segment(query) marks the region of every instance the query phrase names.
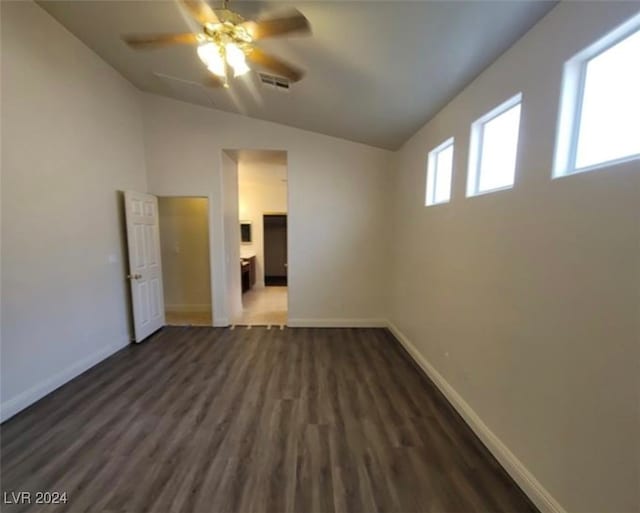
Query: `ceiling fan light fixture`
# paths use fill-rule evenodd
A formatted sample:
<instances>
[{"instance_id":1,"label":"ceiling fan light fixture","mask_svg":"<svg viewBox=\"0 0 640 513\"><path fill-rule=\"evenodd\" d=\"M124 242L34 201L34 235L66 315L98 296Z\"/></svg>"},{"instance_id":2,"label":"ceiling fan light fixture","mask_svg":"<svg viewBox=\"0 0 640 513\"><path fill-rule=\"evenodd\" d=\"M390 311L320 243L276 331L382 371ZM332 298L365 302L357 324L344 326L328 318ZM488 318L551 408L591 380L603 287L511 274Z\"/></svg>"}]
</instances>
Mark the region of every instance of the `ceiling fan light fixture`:
<instances>
[{"instance_id":1,"label":"ceiling fan light fixture","mask_svg":"<svg viewBox=\"0 0 640 513\"><path fill-rule=\"evenodd\" d=\"M221 25L220 23L214 23L208 22L203 25L203 28L206 34L207 33L212 34L219 30L219 29Z\"/></svg>"},{"instance_id":2,"label":"ceiling fan light fixture","mask_svg":"<svg viewBox=\"0 0 640 513\"><path fill-rule=\"evenodd\" d=\"M250 69L246 63L245 54L243 50L239 46L234 43L226 43L225 49L226 55L226 59L229 65L233 68L234 72L234 76L237 77L246 74Z\"/></svg>"},{"instance_id":3,"label":"ceiling fan light fixture","mask_svg":"<svg viewBox=\"0 0 640 513\"><path fill-rule=\"evenodd\" d=\"M226 78L226 73L224 63L222 60L220 63L216 63L215 65L209 66L207 68L211 73L217 76L222 78Z\"/></svg>"},{"instance_id":4,"label":"ceiling fan light fixture","mask_svg":"<svg viewBox=\"0 0 640 513\"><path fill-rule=\"evenodd\" d=\"M246 20L239 14L228 9L227 0L221 0L223 4L222 9L213 9L209 4L209 0L175 0L201 27L199 31L188 33L166 33L143 35L129 35L122 38L132 48L141 50L159 48L172 45L195 45L199 58L210 72L223 80L208 78L206 83L212 87L229 86L227 67L232 69L235 77L245 75L255 66L271 71L289 82L298 82L303 76L303 71L254 45L254 41L296 33L310 32L309 22L303 14L296 9L291 9L286 13L257 21ZM251 69L246 62L251 62Z\"/></svg>"},{"instance_id":5,"label":"ceiling fan light fixture","mask_svg":"<svg viewBox=\"0 0 640 513\"><path fill-rule=\"evenodd\" d=\"M209 42L198 47L197 52L199 57L209 70L211 72L216 75L224 78L226 76L225 63L219 47L216 44Z\"/></svg>"}]
</instances>

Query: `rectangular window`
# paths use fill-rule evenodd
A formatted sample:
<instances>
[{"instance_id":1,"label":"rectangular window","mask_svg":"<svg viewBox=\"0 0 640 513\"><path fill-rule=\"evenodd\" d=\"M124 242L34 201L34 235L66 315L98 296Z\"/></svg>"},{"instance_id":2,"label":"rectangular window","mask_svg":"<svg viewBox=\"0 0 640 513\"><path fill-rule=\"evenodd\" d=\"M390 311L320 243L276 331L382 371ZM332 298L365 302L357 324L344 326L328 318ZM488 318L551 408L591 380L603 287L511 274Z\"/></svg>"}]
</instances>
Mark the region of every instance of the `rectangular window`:
<instances>
[{"instance_id":1,"label":"rectangular window","mask_svg":"<svg viewBox=\"0 0 640 513\"><path fill-rule=\"evenodd\" d=\"M473 196L484 193L513 187L515 178L522 96L518 94L482 117L472 124L467 190L467 196Z\"/></svg>"},{"instance_id":2,"label":"rectangular window","mask_svg":"<svg viewBox=\"0 0 640 513\"><path fill-rule=\"evenodd\" d=\"M452 137L428 153L428 165L426 195L426 205L429 206L449 202L451 197L451 193L453 170L454 139Z\"/></svg>"},{"instance_id":3,"label":"rectangular window","mask_svg":"<svg viewBox=\"0 0 640 513\"><path fill-rule=\"evenodd\" d=\"M640 15L636 17L584 50L567 62L565 66L554 170L555 177L593 169L640 157Z\"/></svg>"}]
</instances>

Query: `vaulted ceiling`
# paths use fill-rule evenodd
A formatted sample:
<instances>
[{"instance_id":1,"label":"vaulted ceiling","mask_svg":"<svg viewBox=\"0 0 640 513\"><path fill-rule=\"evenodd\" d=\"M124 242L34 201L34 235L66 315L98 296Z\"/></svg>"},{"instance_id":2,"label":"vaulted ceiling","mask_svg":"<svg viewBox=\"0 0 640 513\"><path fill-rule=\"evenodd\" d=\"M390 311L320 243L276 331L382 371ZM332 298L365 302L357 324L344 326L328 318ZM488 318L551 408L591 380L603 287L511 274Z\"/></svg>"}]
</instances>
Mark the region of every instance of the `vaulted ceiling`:
<instances>
[{"instance_id":1,"label":"vaulted ceiling","mask_svg":"<svg viewBox=\"0 0 640 513\"><path fill-rule=\"evenodd\" d=\"M306 70L306 77L287 93L263 86L254 72L235 80L229 89L213 89L202 85L207 73L192 47L185 46L135 52L122 42L121 34L188 31L197 28L174 1L119 1L115 0L71 1L39 1L42 7L141 90L213 108L242 114L389 149L396 149L551 9L556 2L538 1L362 1L266 2L230 1L230 8L252 20L294 5L310 20L312 36L265 40L260 44L263 48L288 60Z\"/></svg>"}]
</instances>

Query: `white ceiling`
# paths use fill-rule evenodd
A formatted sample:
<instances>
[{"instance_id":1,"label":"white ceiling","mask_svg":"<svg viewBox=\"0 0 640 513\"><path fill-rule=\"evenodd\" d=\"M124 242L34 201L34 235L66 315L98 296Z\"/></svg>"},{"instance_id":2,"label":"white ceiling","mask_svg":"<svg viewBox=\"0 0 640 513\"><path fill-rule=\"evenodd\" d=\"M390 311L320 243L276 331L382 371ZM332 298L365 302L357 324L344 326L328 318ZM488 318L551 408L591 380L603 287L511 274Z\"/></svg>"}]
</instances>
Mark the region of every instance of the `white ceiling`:
<instances>
[{"instance_id":1,"label":"white ceiling","mask_svg":"<svg viewBox=\"0 0 640 513\"><path fill-rule=\"evenodd\" d=\"M396 149L554 6L555 2L522 0L500 1L362 1L266 2L231 1L230 7L250 19L294 5L308 17L313 31L312 36L265 40L260 46L307 70L307 76L287 93L267 89L260 84L255 74L236 79L229 90L201 87L207 73L192 47L176 47L146 51L132 51L120 39L121 34L185 31L197 28L173 1L130 1L107 0L85 1L47 1L38 3L141 90L195 103L385 148Z\"/></svg>"}]
</instances>

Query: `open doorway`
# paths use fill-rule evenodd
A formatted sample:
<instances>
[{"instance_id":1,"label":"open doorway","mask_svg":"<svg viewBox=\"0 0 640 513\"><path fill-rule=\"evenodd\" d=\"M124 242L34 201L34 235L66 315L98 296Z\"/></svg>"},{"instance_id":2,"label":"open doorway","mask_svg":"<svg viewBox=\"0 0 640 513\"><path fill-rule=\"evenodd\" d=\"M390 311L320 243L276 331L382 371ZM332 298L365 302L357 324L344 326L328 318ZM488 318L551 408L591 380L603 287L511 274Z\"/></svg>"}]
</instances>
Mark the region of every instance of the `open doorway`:
<instances>
[{"instance_id":1,"label":"open doorway","mask_svg":"<svg viewBox=\"0 0 640 513\"><path fill-rule=\"evenodd\" d=\"M209 242L209 206L207 197L158 197L160 243L161 251L166 324L171 325L212 325L212 311Z\"/></svg>"},{"instance_id":2,"label":"open doorway","mask_svg":"<svg viewBox=\"0 0 640 513\"><path fill-rule=\"evenodd\" d=\"M264 280L265 286L287 286L287 240L288 236L287 231L287 213L280 213L278 214L263 214Z\"/></svg>"},{"instance_id":3,"label":"open doorway","mask_svg":"<svg viewBox=\"0 0 640 513\"><path fill-rule=\"evenodd\" d=\"M237 165L238 187L238 218L240 253L240 281L242 308L231 319L231 324L248 325L286 325L288 312L288 253L287 216L288 208L287 155L286 151L264 150L237 150L234 154Z\"/></svg>"}]
</instances>

